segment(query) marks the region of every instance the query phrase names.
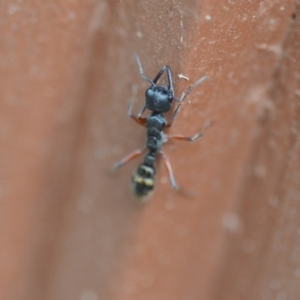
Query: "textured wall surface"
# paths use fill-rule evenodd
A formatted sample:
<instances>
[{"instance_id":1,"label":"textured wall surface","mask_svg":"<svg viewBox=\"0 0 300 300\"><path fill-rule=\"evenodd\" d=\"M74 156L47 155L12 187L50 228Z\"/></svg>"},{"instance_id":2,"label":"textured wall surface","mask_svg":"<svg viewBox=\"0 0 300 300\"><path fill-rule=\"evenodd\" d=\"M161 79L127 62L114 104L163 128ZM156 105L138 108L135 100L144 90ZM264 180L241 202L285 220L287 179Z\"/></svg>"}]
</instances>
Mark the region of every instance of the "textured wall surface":
<instances>
[{"instance_id":1,"label":"textured wall surface","mask_svg":"<svg viewBox=\"0 0 300 300\"><path fill-rule=\"evenodd\" d=\"M156 299L161 300L295 300L300 293L300 160L300 2L293 0L271 1L267 0L237 1L226 0L110 1L99 0L47 1L3 0L0 4L0 264L0 298L8 300L63 300L67 299L96 300ZM170 132L191 136L198 132L208 120L213 122L202 139L194 143L172 141L164 146L179 185L192 193L194 197L185 197L170 188L166 171L158 164L157 189L146 205L137 205L129 189L131 174L140 162L140 158L114 173L110 170L114 163L135 149L144 147L145 130L127 117L127 103L134 98L134 113L138 113L144 102L144 91L150 85L141 78L133 54L139 55L146 75L153 78L162 66L168 64L172 68L177 98L192 84L204 74L210 78L193 91L186 100ZM181 73L189 79L179 78Z\"/></svg>"}]
</instances>

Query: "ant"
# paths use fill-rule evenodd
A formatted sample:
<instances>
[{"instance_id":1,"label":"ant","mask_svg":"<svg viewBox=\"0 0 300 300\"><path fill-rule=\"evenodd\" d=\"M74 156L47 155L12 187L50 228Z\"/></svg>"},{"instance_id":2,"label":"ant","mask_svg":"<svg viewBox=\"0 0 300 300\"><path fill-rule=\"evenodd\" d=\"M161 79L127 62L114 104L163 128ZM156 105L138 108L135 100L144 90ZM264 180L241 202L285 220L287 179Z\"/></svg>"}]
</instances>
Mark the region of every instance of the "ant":
<instances>
[{"instance_id":1,"label":"ant","mask_svg":"<svg viewBox=\"0 0 300 300\"><path fill-rule=\"evenodd\" d=\"M203 76L192 85L183 93L181 98L177 99L174 95L172 72L169 66L163 66L152 81L144 73L139 57L135 55L141 77L148 81L152 85L145 91L145 104L137 116L132 114L132 99L128 106L128 116L137 123L147 128L146 148L138 149L128 155L114 165L113 170L118 169L128 162L138 157L148 150L148 154L144 158L143 163L139 165L132 177L131 184L132 190L137 199L144 203L152 194L155 186L155 178L156 174L155 166L157 154L161 155L168 173L171 187L176 190L180 189L175 180L170 162L164 151L162 149L162 145L172 138L177 140L194 141L199 140L203 135L202 131L191 137L187 137L180 135L168 135L163 132L164 129L171 127L179 112L182 104L189 93L208 78L208 76ZM167 121L163 113L170 112L174 99L178 104L172 116L171 121ZM168 87L156 83L165 71L168 81ZM147 108L151 113L147 118L141 117Z\"/></svg>"}]
</instances>

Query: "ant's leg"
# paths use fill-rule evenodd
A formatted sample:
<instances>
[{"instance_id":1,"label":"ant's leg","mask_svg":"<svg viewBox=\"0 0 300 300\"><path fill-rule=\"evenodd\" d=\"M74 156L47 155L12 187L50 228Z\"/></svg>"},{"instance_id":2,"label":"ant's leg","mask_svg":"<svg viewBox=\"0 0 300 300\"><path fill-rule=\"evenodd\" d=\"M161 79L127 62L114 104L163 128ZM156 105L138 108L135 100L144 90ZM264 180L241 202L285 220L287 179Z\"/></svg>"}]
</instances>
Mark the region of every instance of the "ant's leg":
<instances>
[{"instance_id":1,"label":"ant's leg","mask_svg":"<svg viewBox=\"0 0 300 300\"><path fill-rule=\"evenodd\" d=\"M172 139L179 140L183 140L192 142L197 140L203 137L204 132L210 125L211 127L212 121L210 120L206 122L205 123L201 131L202 132L199 132L193 136L192 137L188 137L181 135L168 135L166 136L166 140Z\"/></svg>"},{"instance_id":2,"label":"ant's leg","mask_svg":"<svg viewBox=\"0 0 300 300\"><path fill-rule=\"evenodd\" d=\"M118 169L127 163L138 157L143 154L146 150L145 148L143 149L138 149L134 151L115 164L113 167L113 170L117 170Z\"/></svg>"},{"instance_id":3,"label":"ant's leg","mask_svg":"<svg viewBox=\"0 0 300 300\"><path fill-rule=\"evenodd\" d=\"M183 93L178 105L175 110L172 117L171 121L167 124L167 127L170 127L176 118L180 110L182 104L185 99L192 91L195 88L203 82L208 79L208 76L203 76L198 80L191 86L187 89L187 91Z\"/></svg>"},{"instance_id":4,"label":"ant's leg","mask_svg":"<svg viewBox=\"0 0 300 300\"><path fill-rule=\"evenodd\" d=\"M159 153L162 155L163 161L168 173L171 186L174 189L179 190L179 187L176 182L174 176L171 164L166 154L161 150Z\"/></svg>"},{"instance_id":5,"label":"ant's leg","mask_svg":"<svg viewBox=\"0 0 300 300\"><path fill-rule=\"evenodd\" d=\"M175 180L172 168L169 160L165 153L162 151L158 152L162 155L164 164L167 170L169 176L170 184L171 182L171 187L176 190L183 196L188 197L190 198L194 196L191 192L181 188L178 186Z\"/></svg>"},{"instance_id":6,"label":"ant's leg","mask_svg":"<svg viewBox=\"0 0 300 300\"><path fill-rule=\"evenodd\" d=\"M131 100L128 105L128 116L132 119L137 123L142 126L146 127L146 120L147 120L146 118L136 117L136 116L132 114L132 111L133 101ZM140 114L139 115L140 117Z\"/></svg>"},{"instance_id":7,"label":"ant's leg","mask_svg":"<svg viewBox=\"0 0 300 300\"><path fill-rule=\"evenodd\" d=\"M170 139L181 140L188 141L192 142L197 140L201 138L204 135L202 134L204 133L200 132L195 135L191 137L189 137L181 135L169 135L167 136L168 140Z\"/></svg>"},{"instance_id":8,"label":"ant's leg","mask_svg":"<svg viewBox=\"0 0 300 300\"><path fill-rule=\"evenodd\" d=\"M146 118L141 118L141 116L144 112L146 110L146 106L145 104L141 110L138 115L138 119L145 119L146 121Z\"/></svg>"}]
</instances>

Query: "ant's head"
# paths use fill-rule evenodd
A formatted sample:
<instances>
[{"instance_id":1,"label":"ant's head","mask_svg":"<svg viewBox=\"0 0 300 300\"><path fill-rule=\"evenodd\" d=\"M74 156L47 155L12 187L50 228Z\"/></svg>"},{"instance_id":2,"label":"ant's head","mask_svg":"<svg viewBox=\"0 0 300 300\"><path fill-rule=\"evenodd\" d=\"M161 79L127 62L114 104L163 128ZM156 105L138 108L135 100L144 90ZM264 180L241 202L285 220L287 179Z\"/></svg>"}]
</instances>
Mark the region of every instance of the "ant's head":
<instances>
[{"instance_id":1,"label":"ant's head","mask_svg":"<svg viewBox=\"0 0 300 300\"><path fill-rule=\"evenodd\" d=\"M174 95L173 96L173 91L163 86L152 85L151 87L147 89L145 94L146 98L146 105L147 109L151 110L151 111L163 113L170 111L171 108Z\"/></svg>"}]
</instances>

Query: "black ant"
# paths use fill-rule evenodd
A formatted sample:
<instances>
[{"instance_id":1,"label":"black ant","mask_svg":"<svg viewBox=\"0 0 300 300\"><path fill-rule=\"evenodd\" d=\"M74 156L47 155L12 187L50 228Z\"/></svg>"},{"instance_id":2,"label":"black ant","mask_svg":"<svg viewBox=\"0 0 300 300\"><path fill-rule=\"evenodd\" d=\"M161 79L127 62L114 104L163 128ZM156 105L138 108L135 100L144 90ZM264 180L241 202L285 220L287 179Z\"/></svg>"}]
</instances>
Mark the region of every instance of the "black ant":
<instances>
[{"instance_id":1,"label":"black ant","mask_svg":"<svg viewBox=\"0 0 300 300\"><path fill-rule=\"evenodd\" d=\"M172 188L179 190L179 187L176 182L173 173L171 165L168 158L162 149L162 145L171 138L179 140L194 141L202 137L201 131L192 137L187 137L180 135L167 135L163 132L164 128L171 127L179 112L182 104L185 99L192 90L207 79L209 76L203 76L187 89L179 100L174 97L173 79L170 67L166 66L162 67L158 73L152 81L145 75L140 61L137 55L135 56L141 76L152 85L146 90L145 95L146 100L145 104L137 116L132 114L132 100L129 104L128 109L128 116L137 123L147 128L147 132L146 147L141 149L136 150L114 165L114 170L118 169L128 162L141 155L147 150L149 151L145 157L143 163L139 165L132 177L132 189L135 196L143 202L152 195L155 185L155 165L157 154L161 155L168 173L170 182ZM170 111L172 107L173 100L179 102L173 114L170 122L168 122L163 114ZM156 84L165 71L166 72L168 81L168 87ZM152 111L148 118L143 118L142 115L146 109Z\"/></svg>"}]
</instances>

